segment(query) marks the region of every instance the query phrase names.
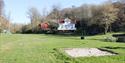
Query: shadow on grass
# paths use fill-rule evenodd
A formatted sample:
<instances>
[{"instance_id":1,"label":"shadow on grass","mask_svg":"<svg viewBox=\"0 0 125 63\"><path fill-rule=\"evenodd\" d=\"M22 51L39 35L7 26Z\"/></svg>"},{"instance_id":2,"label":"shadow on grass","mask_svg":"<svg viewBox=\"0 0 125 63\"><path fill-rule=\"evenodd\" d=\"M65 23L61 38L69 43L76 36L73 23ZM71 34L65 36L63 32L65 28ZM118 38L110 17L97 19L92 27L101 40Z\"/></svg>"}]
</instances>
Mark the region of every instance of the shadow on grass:
<instances>
[{"instance_id":1,"label":"shadow on grass","mask_svg":"<svg viewBox=\"0 0 125 63\"><path fill-rule=\"evenodd\" d=\"M104 47L102 48L113 49L125 49L125 47L114 47L106 46L108 47Z\"/></svg>"},{"instance_id":2,"label":"shadow on grass","mask_svg":"<svg viewBox=\"0 0 125 63\"><path fill-rule=\"evenodd\" d=\"M65 37L77 37L81 35L73 34L44 34L50 36L54 36Z\"/></svg>"},{"instance_id":3,"label":"shadow on grass","mask_svg":"<svg viewBox=\"0 0 125 63\"><path fill-rule=\"evenodd\" d=\"M104 51L110 52L110 53L114 54L118 55L116 54L119 54L113 51L101 48L98 48L99 50Z\"/></svg>"},{"instance_id":4,"label":"shadow on grass","mask_svg":"<svg viewBox=\"0 0 125 63\"><path fill-rule=\"evenodd\" d=\"M81 35L80 37L80 35L70 34L44 34L47 36L51 36L57 38L57 37L61 37L63 40L63 38L66 39L71 39L80 40Z\"/></svg>"},{"instance_id":5,"label":"shadow on grass","mask_svg":"<svg viewBox=\"0 0 125 63\"><path fill-rule=\"evenodd\" d=\"M112 42L114 41L103 39L88 39L90 40L94 40L102 42Z\"/></svg>"}]
</instances>

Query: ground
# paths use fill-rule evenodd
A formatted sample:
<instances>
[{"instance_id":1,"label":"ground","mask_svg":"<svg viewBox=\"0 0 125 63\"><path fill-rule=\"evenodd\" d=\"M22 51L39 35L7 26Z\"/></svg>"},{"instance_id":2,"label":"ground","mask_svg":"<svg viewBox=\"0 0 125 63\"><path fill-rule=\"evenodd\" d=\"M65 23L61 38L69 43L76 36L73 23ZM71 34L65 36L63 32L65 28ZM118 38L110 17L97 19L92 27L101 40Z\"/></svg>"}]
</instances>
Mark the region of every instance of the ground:
<instances>
[{"instance_id":1,"label":"ground","mask_svg":"<svg viewBox=\"0 0 125 63\"><path fill-rule=\"evenodd\" d=\"M80 37L78 36L65 36L53 35L35 34L1 34L0 39L0 63L125 63L125 43L109 42L104 41L104 38L112 36L111 35L111 34L104 35L88 36L87 36L85 40L80 40ZM113 51L114 52L118 53L118 55L112 56L93 57L88 57L72 58L66 54L63 50L63 48L87 48L85 47L90 48L101 48Z\"/></svg>"}]
</instances>

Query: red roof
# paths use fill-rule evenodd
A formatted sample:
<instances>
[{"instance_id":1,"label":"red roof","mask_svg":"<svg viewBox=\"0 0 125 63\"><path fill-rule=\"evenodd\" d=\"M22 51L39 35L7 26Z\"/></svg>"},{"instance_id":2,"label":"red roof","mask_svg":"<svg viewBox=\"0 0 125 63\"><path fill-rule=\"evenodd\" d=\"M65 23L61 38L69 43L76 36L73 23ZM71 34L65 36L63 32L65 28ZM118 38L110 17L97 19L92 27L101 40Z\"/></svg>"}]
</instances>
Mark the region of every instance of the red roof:
<instances>
[{"instance_id":1,"label":"red roof","mask_svg":"<svg viewBox=\"0 0 125 63\"><path fill-rule=\"evenodd\" d=\"M59 22L60 23L64 23L64 19L60 19Z\"/></svg>"}]
</instances>

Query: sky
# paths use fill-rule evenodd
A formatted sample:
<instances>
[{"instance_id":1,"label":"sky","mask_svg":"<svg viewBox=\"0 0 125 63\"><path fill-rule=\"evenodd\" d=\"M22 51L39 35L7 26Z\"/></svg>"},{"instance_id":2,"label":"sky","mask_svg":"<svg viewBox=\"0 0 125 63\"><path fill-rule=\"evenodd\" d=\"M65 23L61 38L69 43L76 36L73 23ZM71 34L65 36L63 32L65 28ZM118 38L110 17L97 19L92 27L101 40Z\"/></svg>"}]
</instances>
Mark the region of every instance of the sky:
<instances>
[{"instance_id":1,"label":"sky","mask_svg":"<svg viewBox=\"0 0 125 63\"><path fill-rule=\"evenodd\" d=\"M60 5L61 8L73 7L71 6L73 5L77 7L83 4L100 4L104 2L105 1L107 0L4 0L5 4L5 13L7 16L11 16L9 17L11 22L13 23L17 23L26 24L30 23L30 19L28 17L28 9L31 9L29 8L34 7L38 9L38 11L42 13L44 11L42 10L49 11L51 10L53 5Z\"/></svg>"}]
</instances>

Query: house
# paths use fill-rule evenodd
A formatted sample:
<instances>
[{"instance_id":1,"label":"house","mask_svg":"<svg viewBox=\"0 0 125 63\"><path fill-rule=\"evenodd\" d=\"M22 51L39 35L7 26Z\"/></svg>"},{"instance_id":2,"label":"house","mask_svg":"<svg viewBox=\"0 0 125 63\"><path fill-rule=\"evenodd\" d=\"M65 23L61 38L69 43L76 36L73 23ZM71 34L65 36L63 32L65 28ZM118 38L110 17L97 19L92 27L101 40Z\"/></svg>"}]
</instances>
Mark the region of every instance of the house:
<instances>
[{"instance_id":1,"label":"house","mask_svg":"<svg viewBox=\"0 0 125 63\"><path fill-rule=\"evenodd\" d=\"M40 24L39 25L40 29L45 30L49 30L49 23L45 22Z\"/></svg>"},{"instance_id":2,"label":"house","mask_svg":"<svg viewBox=\"0 0 125 63\"><path fill-rule=\"evenodd\" d=\"M61 19L59 22L59 25L58 30L61 31L61 30L66 31L67 30L72 31L76 30L75 24L71 19L67 18L63 19L65 20Z\"/></svg>"}]
</instances>

